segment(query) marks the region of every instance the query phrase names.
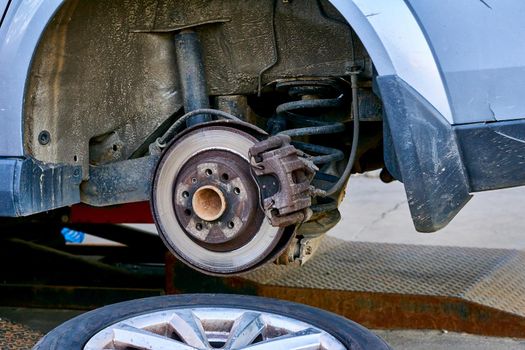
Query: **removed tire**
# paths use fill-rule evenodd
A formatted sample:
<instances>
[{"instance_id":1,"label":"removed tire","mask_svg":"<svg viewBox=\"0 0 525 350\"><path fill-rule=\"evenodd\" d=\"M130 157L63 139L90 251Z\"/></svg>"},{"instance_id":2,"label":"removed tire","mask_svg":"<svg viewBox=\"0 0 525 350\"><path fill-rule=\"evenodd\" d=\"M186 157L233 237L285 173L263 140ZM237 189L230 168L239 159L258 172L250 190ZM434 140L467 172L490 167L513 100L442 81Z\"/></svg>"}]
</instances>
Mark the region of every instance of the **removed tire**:
<instances>
[{"instance_id":1,"label":"removed tire","mask_svg":"<svg viewBox=\"0 0 525 350\"><path fill-rule=\"evenodd\" d=\"M233 295L199 294L156 297L137 300L110 305L81 315L61 325L43 337L33 349L78 349L91 350L112 349L116 350L131 349L222 349L276 350L311 349L329 350L352 349L382 350L390 348L383 340L358 324L328 312L300 304L258 297Z\"/></svg>"}]
</instances>

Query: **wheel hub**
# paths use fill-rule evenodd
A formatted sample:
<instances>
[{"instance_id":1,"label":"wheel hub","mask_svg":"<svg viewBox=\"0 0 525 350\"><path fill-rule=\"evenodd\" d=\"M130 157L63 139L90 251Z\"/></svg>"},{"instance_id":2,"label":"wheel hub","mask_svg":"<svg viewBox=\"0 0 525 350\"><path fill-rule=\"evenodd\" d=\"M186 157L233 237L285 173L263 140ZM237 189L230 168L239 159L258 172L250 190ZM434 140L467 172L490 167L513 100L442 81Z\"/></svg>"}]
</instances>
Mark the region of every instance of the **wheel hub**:
<instances>
[{"instance_id":1,"label":"wheel hub","mask_svg":"<svg viewBox=\"0 0 525 350\"><path fill-rule=\"evenodd\" d=\"M192 206L194 211L198 217L206 221L212 221L216 220L221 217L226 209L226 199L223 193L219 188L212 186L203 186L196 191L193 197L192 202Z\"/></svg>"},{"instance_id":2,"label":"wheel hub","mask_svg":"<svg viewBox=\"0 0 525 350\"><path fill-rule=\"evenodd\" d=\"M174 200L175 212L180 224L188 235L199 245L215 251L226 251L238 248L253 238L264 217L263 213L258 210L258 191L244 159L240 156L229 151L212 149L203 151L190 159L182 168L175 181Z\"/></svg>"}]
</instances>

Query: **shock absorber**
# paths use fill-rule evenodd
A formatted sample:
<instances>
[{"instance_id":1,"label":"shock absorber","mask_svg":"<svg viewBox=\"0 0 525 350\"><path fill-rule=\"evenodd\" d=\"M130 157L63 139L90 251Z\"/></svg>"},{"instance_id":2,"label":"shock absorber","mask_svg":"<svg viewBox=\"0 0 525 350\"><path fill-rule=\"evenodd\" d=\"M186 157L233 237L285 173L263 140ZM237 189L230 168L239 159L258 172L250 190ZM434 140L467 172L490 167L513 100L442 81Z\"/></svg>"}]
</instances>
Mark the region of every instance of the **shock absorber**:
<instances>
[{"instance_id":1,"label":"shock absorber","mask_svg":"<svg viewBox=\"0 0 525 350\"><path fill-rule=\"evenodd\" d=\"M309 138L322 135L337 134L345 131L344 121L348 119L344 106L348 104L344 88L341 82L335 79L329 78L325 79L283 81L276 83L276 90L289 96L293 101L283 103L277 106L276 115L269 123L270 133L275 134L284 134L294 138L304 137ZM311 156L310 160L320 169L316 174L316 179L330 186L338 181L338 177L327 173L331 165L338 161L345 160L344 152L335 148L296 140L291 143L300 150Z\"/></svg>"}]
</instances>

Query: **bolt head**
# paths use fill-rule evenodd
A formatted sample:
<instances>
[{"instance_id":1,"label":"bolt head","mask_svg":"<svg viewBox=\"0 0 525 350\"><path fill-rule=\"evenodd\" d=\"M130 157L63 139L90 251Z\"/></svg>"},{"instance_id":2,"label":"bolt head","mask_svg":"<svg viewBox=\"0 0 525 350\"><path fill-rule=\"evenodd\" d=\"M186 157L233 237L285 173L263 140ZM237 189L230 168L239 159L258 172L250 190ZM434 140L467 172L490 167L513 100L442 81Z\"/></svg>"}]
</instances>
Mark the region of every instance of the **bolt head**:
<instances>
[{"instance_id":1,"label":"bolt head","mask_svg":"<svg viewBox=\"0 0 525 350\"><path fill-rule=\"evenodd\" d=\"M42 130L38 136L38 142L42 145L46 145L51 141L51 137L49 132L47 130Z\"/></svg>"}]
</instances>

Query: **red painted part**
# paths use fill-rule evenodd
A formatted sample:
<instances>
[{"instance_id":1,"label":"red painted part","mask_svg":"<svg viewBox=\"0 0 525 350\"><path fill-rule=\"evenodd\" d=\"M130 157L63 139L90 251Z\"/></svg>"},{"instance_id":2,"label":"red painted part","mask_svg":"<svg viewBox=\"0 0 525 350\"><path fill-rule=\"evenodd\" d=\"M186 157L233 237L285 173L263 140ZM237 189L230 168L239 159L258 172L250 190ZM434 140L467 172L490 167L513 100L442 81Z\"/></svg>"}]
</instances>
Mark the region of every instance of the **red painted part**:
<instances>
[{"instance_id":1,"label":"red painted part","mask_svg":"<svg viewBox=\"0 0 525 350\"><path fill-rule=\"evenodd\" d=\"M106 207L95 207L82 204L75 205L71 207L70 216L70 222L75 223L113 224L128 223L154 223L150 208L149 202L138 202Z\"/></svg>"}]
</instances>

